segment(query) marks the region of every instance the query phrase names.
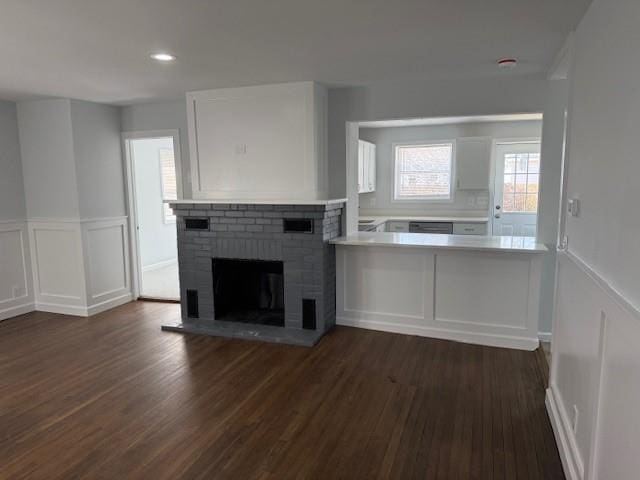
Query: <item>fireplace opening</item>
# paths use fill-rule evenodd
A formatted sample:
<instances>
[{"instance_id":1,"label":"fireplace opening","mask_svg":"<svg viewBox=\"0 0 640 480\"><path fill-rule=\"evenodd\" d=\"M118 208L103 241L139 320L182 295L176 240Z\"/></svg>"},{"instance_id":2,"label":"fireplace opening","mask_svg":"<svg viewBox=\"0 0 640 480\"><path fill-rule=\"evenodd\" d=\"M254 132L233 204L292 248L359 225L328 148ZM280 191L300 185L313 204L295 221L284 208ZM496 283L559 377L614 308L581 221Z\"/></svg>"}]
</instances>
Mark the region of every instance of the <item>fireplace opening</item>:
<instances>
[{"instance_id":1,"label":"fireplace opening","mask_svg":"<svg viewBox=\"0 0 640 480\"><path fill-rule=\"evenodd\" d=\"M279 261L244 260L239 259L213 258L212 267L214 294L214 311L216 320L276 326L284 327L284 287L283 262Z\"/></svg>"}]
</instances>

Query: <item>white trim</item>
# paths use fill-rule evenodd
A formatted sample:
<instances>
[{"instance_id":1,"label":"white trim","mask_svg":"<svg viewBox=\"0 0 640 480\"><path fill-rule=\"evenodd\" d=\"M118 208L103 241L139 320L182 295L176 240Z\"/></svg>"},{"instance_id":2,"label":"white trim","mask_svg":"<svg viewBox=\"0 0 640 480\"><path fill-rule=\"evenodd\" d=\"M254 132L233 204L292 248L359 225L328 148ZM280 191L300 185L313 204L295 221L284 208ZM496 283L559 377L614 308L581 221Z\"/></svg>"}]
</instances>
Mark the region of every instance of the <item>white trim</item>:
<instances>
[{"instance_id":1,"label":"white trim","mask_svg":"<svg viewBox=\"0 0 640 480\"><path fill-rule=\"evenodd\" d=\"M134 299L140 297L142 268L140 250L140 242L137 221L138 214L136 205L135 188L135 178L133 166L133 156L131 150L131 140L140 139L147 139L172 137L173 141L178 193L178 201L183 201L183 184L179 129L169 130L131 131L121 133L126 187L126 202L129 221L129 250L130 256L132 293Z\"/></svg>"},{"instance_id":2,"label":"white trim","mask_svg":"<svg viewBox=\"0 0 640 480\"><path fill-rule=\"evenodd\" d=\"M412 325L404 325L393 322L389 322L341 317L337 317L336 321L337 325L347 326L374 330L395 333L442 339L480 345L508 348L532 351L539 347L539 341L524 337L492 334L471 332L464 332L438 328Z\"/></svg>"},{"instance_id":3,"label":"white trim","mask_svg":"<svg viewBox=\"0 0 640 480\"><path fill-rule=\"evenodd\" d=\"M0 311L0 321L1 321L21 315L35 311L35 305L33 301L20 305L14 306L1 310Z\"/></svg>"},{"instance_id":4,"label":"white trim","mask_svg":"<svg viewBox=\"0 0 640 480\"><path fill-rule=\"evenodd\" d=\"M569 420L565 410L557 388L552 385L546 390L545 403L548 414L557 442L556 441L563 466L564 472L568 480L583 480L584 476L584 468L582 460L579 453L575 436L570 426Z\"/></svg>"},{"instance_id":5,"label":"white trim","mask_svg":"<svg viewBox=\"0 0 640 480\"><path fill-rule=\"evenodd\" d=\"M538 337L541 342L551 342L552 340L552 332L538 332Z\"/></svg>"},{"instance_id":6,"label":"white trim","mask_svg":"<svg viewBox=\"0 0 640 480\"><path fill-rule=\"evenodd\" d=\"M39 302L35 304L35 310L37 311L83 317L89 317L124 304L133 300L131 293L127 293L118 297L90 306L76 306L51 303L41 303Z\"/></svg>"},{"instance_id":7,"label":"white trim","mask_svg":"<svg viewBox=\"0 0 640 480\"><path fill-rule=\"evenodd\" d=\"M148 272L157 270L177 264L177 258L173 258L173 259L166 260L158 262L145 266L142 267L142 272Z\"/></svg>"}]
</instances>

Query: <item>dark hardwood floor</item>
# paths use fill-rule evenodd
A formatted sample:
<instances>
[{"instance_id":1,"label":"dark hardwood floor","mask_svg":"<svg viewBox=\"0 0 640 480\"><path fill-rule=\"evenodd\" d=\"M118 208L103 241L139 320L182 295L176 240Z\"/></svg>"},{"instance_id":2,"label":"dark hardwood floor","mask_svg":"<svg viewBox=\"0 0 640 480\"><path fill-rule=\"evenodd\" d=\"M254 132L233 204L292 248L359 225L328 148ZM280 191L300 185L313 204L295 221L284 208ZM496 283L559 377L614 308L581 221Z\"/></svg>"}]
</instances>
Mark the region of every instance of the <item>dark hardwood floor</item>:
<instances>
[{"instance_id":1,"label":"dark hardwood floor","mask_svg":"<svg viewBox=\"0 0 640 480\"><path fill-rule=\"evenodd\" d=\"M540 354L347 328L336 328L313 349L160 332L160 324L179 316L178 305L135 302L87 319L36 312L0 323L0 479L64 479L87 478L120 479L284 479L288 478L349 479L395 478L400 479L554 479L565 478L544 406L545 366Z\"/></svg>"}]
</instances>

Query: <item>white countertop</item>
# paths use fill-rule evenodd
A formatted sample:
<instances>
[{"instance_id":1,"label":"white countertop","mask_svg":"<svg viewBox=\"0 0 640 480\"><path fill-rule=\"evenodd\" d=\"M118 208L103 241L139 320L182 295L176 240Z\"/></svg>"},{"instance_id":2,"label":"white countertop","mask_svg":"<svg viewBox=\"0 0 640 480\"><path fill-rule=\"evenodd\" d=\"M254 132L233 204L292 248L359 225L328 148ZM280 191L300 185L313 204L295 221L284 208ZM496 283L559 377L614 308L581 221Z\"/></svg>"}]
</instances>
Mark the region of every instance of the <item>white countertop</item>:
<instances>
[{"instance_id":1,"label":"white countertop","mask_svg":"<svg viewBox=\"0 0 640 480\"><path fill-rule=\"evenodd\" d=\"M164 203L180 205L181 204L232 204L275 205L327 205L339 203L344 203L348 200L346 198L336 199L281 199L283 198L273 199L266 198L262 199L249 199L245 198L241 199L235 198L222 198L218 199L192 199L170 200L165 200Z\"/></svg>"},{"instance_id":2,"label":"white countertop","mask_svg":"<svg viewBox=\"0 0 640 480\"><path fill-rule=\"evenodd\" d=\"M351 246L374 246L405 248L421 248L501 252L536 253L546 252L547 248L542 244L537 243L534 237L497 236L463 235L429 234L415 233L368 232L360 232L332 240L331 244Z\"/></svg>"},{"instance_id":3,"label":"white countertop","mask_svg":"<svg viewBox=\"0 0 640 480\"><path fill-rule=\"evenodd\" d=\"M370 223L361 224L370 226L372 225L376 226L389 221L405 221L428 222L441 222L464 223L488 223L488 217L471 217L449 216L413 216L391 215L385 216L360 216L358 221L362 220L371 221Z\"/></svg>"}]
</instances>

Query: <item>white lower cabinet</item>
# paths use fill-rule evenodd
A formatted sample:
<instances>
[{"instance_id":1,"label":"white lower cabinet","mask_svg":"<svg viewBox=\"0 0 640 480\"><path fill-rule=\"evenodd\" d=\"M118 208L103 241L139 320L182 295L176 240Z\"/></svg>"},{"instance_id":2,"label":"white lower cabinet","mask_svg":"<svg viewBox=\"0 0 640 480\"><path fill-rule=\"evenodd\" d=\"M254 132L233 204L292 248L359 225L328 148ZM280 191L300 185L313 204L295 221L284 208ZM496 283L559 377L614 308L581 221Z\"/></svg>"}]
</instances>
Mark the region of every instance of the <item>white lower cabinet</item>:
<instances>
[{"instance_id":1,"label":"white lower cabinet","mask_svg":"<svg viewBox=\"0 0 640 480\"><path fill-rule=\"evenodd\" d=\"M453 234L460 235L487 235L487 223L454 223L453 228Z\"/></svg>"},{"instance_id":2,"label":"white lower cabinet","mask_svg":"<svg viewBox=\"0 0 640 480\"><path fill-rule=\"evenodd\" d=\"M407 221L390 221L386 223L386 231L389 232L409 232L409 222Z\"/></svg>"}]
</instances>

